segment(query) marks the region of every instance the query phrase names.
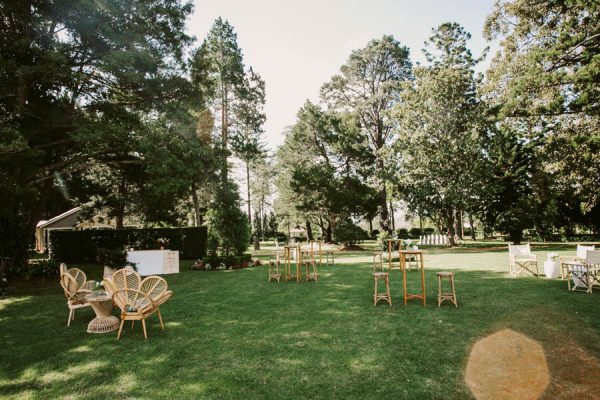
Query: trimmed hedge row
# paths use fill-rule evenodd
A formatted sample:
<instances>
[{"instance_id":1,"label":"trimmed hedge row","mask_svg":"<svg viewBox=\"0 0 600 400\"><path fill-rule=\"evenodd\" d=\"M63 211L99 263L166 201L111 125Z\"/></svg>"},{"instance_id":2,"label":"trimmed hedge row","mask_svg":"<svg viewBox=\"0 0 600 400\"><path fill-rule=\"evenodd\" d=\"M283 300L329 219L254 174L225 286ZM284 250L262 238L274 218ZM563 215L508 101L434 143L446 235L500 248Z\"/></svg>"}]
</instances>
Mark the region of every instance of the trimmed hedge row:
<instances>
[{"instance_id":1,"label":"trimmed hedge row","mask_svg":"<svg viewBox=\"0 0 600 400\"><path fill-rule=\"evenodd\" d=\"M232 255L226 257L224 256L209 256L203 257L202 261L206 264L210 264L214 268L221 263L225 264L228 267L234 264L241 264L244 262L251 262L252 258L251 254L245 252L242 256L238 256Z\"/></svg>"},{"instance_id":2,"label":"trimmed hedge row","mask_svg":"<svg viewBox=\"0 0 600 400\"><path fill-rule=\"evenodd\" d=\"M52 257L61 262L71 263L76 262L96 262L98 249L133 248L137 250L150 250L159 248L158 239L163 238L169 239L169 243L166 248L179 251L181 259L197 259L205 256L207 244L207 227L190 227L186 228L131 229L121 230L98 230L64 231L56 230L50 232L51 249Z\"/></svg>"}]
</instances>

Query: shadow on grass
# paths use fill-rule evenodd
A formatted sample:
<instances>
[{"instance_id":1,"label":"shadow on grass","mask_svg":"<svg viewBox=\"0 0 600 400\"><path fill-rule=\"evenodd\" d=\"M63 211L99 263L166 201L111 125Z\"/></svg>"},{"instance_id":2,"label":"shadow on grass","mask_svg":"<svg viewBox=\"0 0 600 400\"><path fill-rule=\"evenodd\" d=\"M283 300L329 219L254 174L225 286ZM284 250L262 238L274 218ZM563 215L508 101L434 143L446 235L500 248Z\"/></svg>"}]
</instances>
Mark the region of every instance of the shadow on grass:
<instances>
[{"instance_id":1,"label":"shadow on grass","mask_svg":"<svg viewBox=\"0 0 600 400\"><path fill-rule=\"evenodd\" d=\"M87 324L93 316L92 310L79 311L71 327L66 327L67 307L58 283L41 289L32 296L17 297L0 301L0 339L4 345L0 349L0 394L9 398L198 398L349 398L462 399L470 397L462 374L470 346L479 338L504 327L521 331L537 339L547 347L576 331L579 344L591 354L600 355L598 296L566 292L566 282L531 278L509 278L504 274L485 271L460 271L455 274L459 307L436 305L437 287L436 270L426 270L427 308L415 301L403 306L401 271L392 271L390 277L393 306L373 305L373 286L370 263L344 264L319 268L320 282L267 283L267 267L229 272L188 271L188 262L182 262L181 274L166 276L175 296L161 308L166 322L165 331L161 331L157 319L151 316L148 326L149 339L145 342L139 323L133 333L128 327L121 340L116 342L116 332L98 336L85 333ZM408 288L420 289L419 273L407 272Z\"/></svg>"}]
</instances>

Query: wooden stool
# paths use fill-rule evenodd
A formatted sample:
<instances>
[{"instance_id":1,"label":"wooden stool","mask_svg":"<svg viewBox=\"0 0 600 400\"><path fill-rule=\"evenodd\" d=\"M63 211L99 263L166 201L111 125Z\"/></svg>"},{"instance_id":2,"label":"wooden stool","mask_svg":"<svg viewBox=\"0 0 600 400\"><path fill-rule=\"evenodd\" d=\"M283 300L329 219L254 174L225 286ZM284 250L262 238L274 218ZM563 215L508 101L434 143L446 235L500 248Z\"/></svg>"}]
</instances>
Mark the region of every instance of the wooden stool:
<instances>
[{"instance_id":1,"label":"wooden stool","mask_svg":"<svg viewBox=\"0 0 600 400\"><path fill-rule=\"evenodd\" d=\"M324 254L325 252L326 262L329 267L330 263L330 256L331 258L331 264L333 267L334 263L334 251L332 250L326 250L325 249Z\"/></svg>"},{"instance_id":2,"label":"wooden stool","mask_svg":"<svg viewBox=\"0 0 600 400\"><path fill-rule=\"evenodd\" d=\"M298 283L300 281L302 265L302 259L300 246L292 245L285 245L284 248L284 271L285 281L287 282L295 278ZM291 268L292 260L292 255L294 258L296 268L295 273L292 274Z\"/></svg>"},{"instance_id":3,"label":"wooden stool","mask_svg":"<svg viewBox=\"0 0 600 400\"><path fill-rule=\"evenodd\" d=\"M318 252L319 260L318 259L319 267L323 266L322 265L322 242L319 240L310 240L309 242L310 250L312 253L314 259L315 257L315 252Z\"/></svg>"},{"instance_id":4,"label":"wooden stool","mask_svg":"<svg viewBox=\"0 0 600 400\"><path fill-rule=\"evenodd\" d=\"M316 262L313 258L312 260L308 260L304 262L305 267L306 271L306 276L305 280L308 282L310 280L318 281L318 274L317 269Z\"/></svg>"},{"instance_id":5,"label":"wooden stool","mask_svg":"<svg viewBox=\"0 0 600 400\"><path fill-rule=\"evenodd\" d=\"M389 273L385 272L373 272L374 284L374 305L375 307L380 300L384 300L388 302L391 307L392 304L389 286ZM378 281L381 277L385 282L386 291L385 294L378 294Z\"/></svg>"},{"instance_id":6,"label":"wooden stool","mask_svg":"<svg viewBox=\"0 0 600 400\"><path fill-rule=\"evenodd\" d=\"M372 271L375 272L378 268L382 271L384 270L383 259L383 252L379 251L377 252L373 252L372 257L373 255ZM379 262L377 264L377 258L379 258Z\"/></svg>"},{"instance_id":7,"label":"wooden stool","mask_svg":"<svg viewBox=\"0 0 600 400\"><path fill-rule=\"evenodd\" d=\"M455 306L458 307L457 300L455 292L454 277L455 274L452 272L437 272L438 282L438 307L440 307L441 303L446 300L449 300L454 303ZM448 278L451 286L452 292L450 293L442 293L442 278Z\"/></svg>"},{"instance_id":8,"label":"wooden stool","mask_svg":"<svg viewBox=\"0 0 600 400\"><path fill-rule=\"evenodd\" d=\"M272 261L272 259L269 263L269 269L268 282L270 282L273 280L277 280L279 283L282 275L280 271L280 260Z\"/></svg>"}]
</instances>

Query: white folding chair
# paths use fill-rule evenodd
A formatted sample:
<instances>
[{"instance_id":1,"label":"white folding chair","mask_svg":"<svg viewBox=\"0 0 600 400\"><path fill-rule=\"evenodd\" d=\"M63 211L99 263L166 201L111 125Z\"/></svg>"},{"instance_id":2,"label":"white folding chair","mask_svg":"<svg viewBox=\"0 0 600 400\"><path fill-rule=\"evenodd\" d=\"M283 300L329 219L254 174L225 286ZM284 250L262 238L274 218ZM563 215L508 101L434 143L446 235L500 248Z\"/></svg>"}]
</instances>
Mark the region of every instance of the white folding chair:
<instances>
[{"instance_id":1,"label":"white folding chair","mask_svg":"<svg viewBox=\"0 0 600 400\"><path fill-rule=\"evenodd\" d=\"M594 285L600 285L600 250L587 250L585 257L579 264L573 263L568 264L567 274L568 288L571 291L584 291L591 294ZM571 289L571 281L573 281L573 286Z\"/></svg>"},{"instance_id":2,"label":"white folding chair","mask_svg":"<svg viewBox=\"0 0 600 400\"><path fill-rule=\"evenodd\" d=\"M508 244L509 252L509 263L510 275L516 276L526 271L537 277L538 275L537 257L531 251L530 244L522 245L516 245Z\"/></svg>"}]
</instances>

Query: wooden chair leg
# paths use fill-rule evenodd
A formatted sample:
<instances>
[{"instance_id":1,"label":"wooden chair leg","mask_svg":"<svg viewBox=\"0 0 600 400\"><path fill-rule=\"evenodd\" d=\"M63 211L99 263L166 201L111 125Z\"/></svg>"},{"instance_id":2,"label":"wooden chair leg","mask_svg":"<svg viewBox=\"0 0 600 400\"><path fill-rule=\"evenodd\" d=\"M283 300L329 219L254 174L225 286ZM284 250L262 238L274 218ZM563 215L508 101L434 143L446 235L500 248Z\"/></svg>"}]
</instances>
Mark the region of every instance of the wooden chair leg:
<instances>
[{"instance_id":1,"label":"wooden chair leg","mask_svg":"<svg viewBox=\"0 0 600 400\"><path fill-rule=\"evenodd\" d=\"M438 276L438 307L440 307L442 299L442 281L441 276Z\"/></svg>"},{"instance_id":2,"label":"wooden chair leg","mask_svg":"<svg viewBox=\"0 0 600 400\"><path fill-rule=\"evenodd\" d=\"M69 309L68 323L67 326L70 326L70 323L73 318L74 320L74 311L73 309Z\"/></svg>"},{"instance_id":3,"label":"wooden chair leg","mask_svg":"<svg viewBox=\"0 0 600 400\"><path fill-rule=\"evenodd\" d=\"M143 328L145 340L146 339L148 338L147 335L145 319L143 317L142 320L141 320Z\"/></svg>"},{"instance_id":4,"label":"wooden chair leg","mask_svg":"<svg viewBox=\"0 0 600 400\"><path fill-rule=\"evenodd\" d=\"M132 322L131 325L131 330L135 329L134 328L134 326L135 320L130 321Z\"/></svg>"},{"instance_id":5,"label":"wooden chair leg","mask_svg":"<svg viewBox=\"0 0 600 400\"><path fill-rule=\"evenodd\" d=\"M376 277L374 277L374 306L378 305L377 304L378 292L378 278Z\"/></svg>"},{"instance_id":6,"label":"wooden chair leg","mask_svg":"<svg viewBox=\"0 0 600 400\"><path fill-rule=\"evenodd\" d=\"M162 330L164 330L164 326L162 316L159 309L157 309L157 314L159 319L160 325Z\"/></svg>"},{"instance_id":7,"label":"wooden chair leg","mask_svg":"<svg viewBox=\"0 0 600 400\"><path fill-rule=\"evenodd\" d=\"M125 320L123 319L121 319L121 321L117 337L117 340L119 340L121 335L122 329L124 325Z\"/></svg>"},{"instance_id":8,"label":"wooden chair leg","mask_svg":"<svg viewBox=\"0 0 600 400\"><path fill-rule=\"evenodd\" d=\"M387 301L388 301L390 306L392 305L391 298L390 290L389 285L389 278L387 275L385 278L386 289Z\"/></svg>"},{"instance_id":9,"label":"wooden chair leg","mask_svg":"<svg viewBox=\"0 0 600 400\"><path fill-rule=\"evenodd\" d=\"M458 307L456 294L455 293L454 276L452 276L451 279L452 288L454 303L455 303L455 307Z\"/></svg>"}]
</instances>

